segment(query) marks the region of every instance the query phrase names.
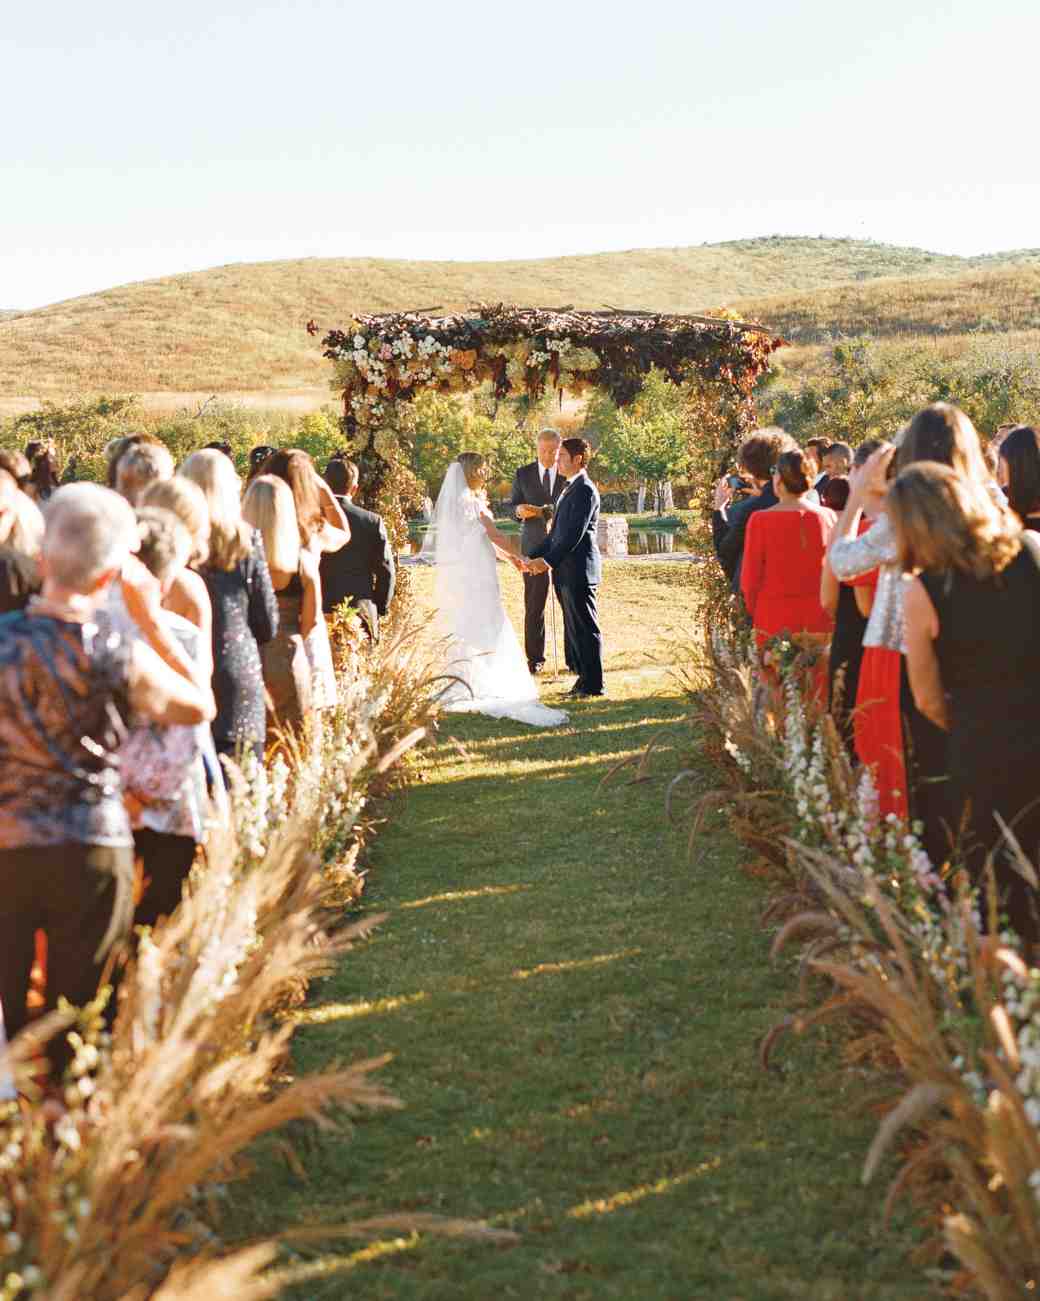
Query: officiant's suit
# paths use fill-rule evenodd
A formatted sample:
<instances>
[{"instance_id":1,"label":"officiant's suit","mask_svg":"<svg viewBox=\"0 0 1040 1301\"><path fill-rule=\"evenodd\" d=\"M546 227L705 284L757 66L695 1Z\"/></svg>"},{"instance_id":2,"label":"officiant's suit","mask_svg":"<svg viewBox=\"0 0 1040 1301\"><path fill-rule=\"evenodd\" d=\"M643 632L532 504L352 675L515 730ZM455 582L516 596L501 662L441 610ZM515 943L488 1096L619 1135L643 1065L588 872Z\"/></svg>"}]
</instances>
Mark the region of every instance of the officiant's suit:
<instances>
[{"instance_id":1,"label":"officiant's suit","mask_svg":"<svg viewBox=\"0 0 1040 1301\"><path fill-rule=\"evenodd\" d=\"M602 638L598 621L597 590L603 573L597 537L600 503L599 493L584 469L571 479L559 498L552 525L547 537L532 549L531 558L543 558L551 569L553 585L562 607L565 626L576 660L578 694L599 695L603 693Z\"/></svg>"},{"instance_id":2,"label":"officiant's suit","mask_svg":"<svg viewBox=\"0 0 1040 1301\"><path fill-rule=\"evenodd\" d=\"M524 630L525 652L529 668L534 672L545 663L545 611L550 585L550 574L524 574L525 625ZM519 467L514 477L511 498L512 508L522 505L541 507L555 505L566 485L566 480L556 467L549 470L536 461ZM545 540L547 533L547 524L542 516L523 520L520 539L521 553L527 557L533 556L533 548ZM568 668L577 673L577 663L571 647L565 638L565 651Z\"/></svg>"}]
</instances>

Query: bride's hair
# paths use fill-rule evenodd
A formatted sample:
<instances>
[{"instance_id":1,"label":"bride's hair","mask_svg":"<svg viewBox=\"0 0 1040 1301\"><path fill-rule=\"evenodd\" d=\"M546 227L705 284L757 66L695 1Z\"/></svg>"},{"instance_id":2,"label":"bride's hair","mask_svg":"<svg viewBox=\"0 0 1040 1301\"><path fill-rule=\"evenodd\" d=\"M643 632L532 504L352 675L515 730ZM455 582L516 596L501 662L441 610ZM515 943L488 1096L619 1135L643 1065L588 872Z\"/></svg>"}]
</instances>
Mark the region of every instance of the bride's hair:
<instances>
[{"instance_id":1,"label":"bride's hair","mask_svg":"<svg viewBox=\"0 0 1040 1301\"><path fill-rule=\"evenodd\" d=\"M463 452L458 455L457 462L461 467L468 486L475 490L483 487L486 480L487 461L483 455L473 452Z\"/></svg>"}]
</instances>

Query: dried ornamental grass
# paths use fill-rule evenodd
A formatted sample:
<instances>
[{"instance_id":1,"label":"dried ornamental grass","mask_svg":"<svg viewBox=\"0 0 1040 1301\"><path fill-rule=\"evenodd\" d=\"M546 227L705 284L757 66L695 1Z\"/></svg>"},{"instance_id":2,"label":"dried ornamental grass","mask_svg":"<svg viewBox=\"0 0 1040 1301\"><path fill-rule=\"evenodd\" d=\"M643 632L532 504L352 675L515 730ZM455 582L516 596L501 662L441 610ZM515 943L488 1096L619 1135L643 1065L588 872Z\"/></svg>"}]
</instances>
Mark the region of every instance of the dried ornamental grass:
<instances>
[{"instance_id":1,"label":"dried ornamental grass","mask_svg":"<svg viewBox=\"0 0 1040 1301\"><path fill-rule=\"evenodd\" d=\"M107 990L86 1010L66 1009L17 1036L6 1063L22 1083L39 1042L55 1027L69 1027L74 1056L59 1100L8 1102L0 1111L0 1297L119 1298L196 1296L234 1287L236 1296L273 1296L291 1279L261 1272L272 1256L269 1247L214 1261L219 1246L210 1227L222 1184L244 1171L243 1153L258 1136L301 1118L331 1125L330 1109L383 1108L398 1104L372 1076L382 1060L360 1061L297 1080L284 1079L292 1023L278 1013L301 995L308 981L330 969L378 918L351 927L329 912L330 877L356 854L368 829L362 816L370 793L423 735L433 713L424 691L422 660L408 655L408 631L376 654L359 647L351 672L340 673L340 706L322 716L303 744L277 754L270 770L253 763L231 773L235 836L214 840L174 915L142 938L121 980L118 1015L109 1034L101 1017ZM170 1270L184 1253L200 1257L196 1265Z\"/></svg>"},{"instance_id":2,"label":"dried ornamental grass","mask_svg":"<svg viewBox=\"0 0 1040 1301\"><path fill-rule=\"evenodd\" d=\"M917 829L881 817L870 777L854 772L831 721L812 708L797 674L785 673L782 721L755 707L755 665L734 621L727 616L708 629L707 654L717 689L700 697L698 717L734 800L733 826L755 853L761 853L769 828L787 828L771 861L785 861L788 873L773 872L774 899L766 918L788 917L773 940L774 957L799 944L799 989L805 1011L789 1015L767 1035L760 1048L765 1065L783 1034L838 1016L853 1032L848 1054L900 1083L864 1162L864 1181L872 1181L897 1145L903 1160L885 1192L884 1215L911 1189L933 1223L943 1222L943 1240L932 1243L935 1258L944 1244L964 1266L951 1283L998 1301L1033 1293L1040 1277L1040 972L1022 961L1018 939L991 914L984 929L976 897L951 868L943 880L922 850ZM1022 873L1035 882L1031 864L1021 862Z\"/></svg>"}]
</instances>

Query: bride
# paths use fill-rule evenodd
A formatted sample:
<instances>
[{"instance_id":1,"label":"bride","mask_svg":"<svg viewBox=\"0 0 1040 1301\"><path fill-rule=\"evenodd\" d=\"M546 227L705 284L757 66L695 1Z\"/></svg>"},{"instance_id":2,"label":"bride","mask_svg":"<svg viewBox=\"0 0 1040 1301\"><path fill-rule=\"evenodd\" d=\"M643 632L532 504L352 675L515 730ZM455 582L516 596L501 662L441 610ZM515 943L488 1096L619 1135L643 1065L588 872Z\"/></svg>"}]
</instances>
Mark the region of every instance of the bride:
<instances>
[{"instance_id":1,"label":"bride","mask_svg":"<svg viewBox=\"0 0 1040 1301\"><path fill-rule=\"evenodd\" d=\"M480 454L465 451L450 465L438 498L432 524L422 547L422 559L435 565L435 625L448 644L446 672L454 679L440 696L444 708L454 711L471 711L541 727L557 726L567 721L568 714L542 706L515 632L504 610L499 586L496 551L522 571L524 565L506 537L495 526L485 497L486 463Z\"/></svg>"}]
</instances>

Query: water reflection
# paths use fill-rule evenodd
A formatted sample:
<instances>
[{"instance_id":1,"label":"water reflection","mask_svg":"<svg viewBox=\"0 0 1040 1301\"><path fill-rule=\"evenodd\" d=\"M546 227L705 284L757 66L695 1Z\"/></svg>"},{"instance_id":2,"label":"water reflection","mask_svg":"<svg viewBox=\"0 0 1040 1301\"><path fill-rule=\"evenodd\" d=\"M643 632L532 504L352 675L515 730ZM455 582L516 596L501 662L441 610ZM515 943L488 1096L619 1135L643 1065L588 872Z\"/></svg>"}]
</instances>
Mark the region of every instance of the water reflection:
<instances>
[{"instance_id":1,"label":"water reflection","mask_svg":"<svg viewBox=\"0 0 1040 1301\"><path fill-rule=\"evenodd\" d=\"M684 530L651 530L630 528L628 532L628 555L659 555L690 552L694 550L690 534ZM405 557L416 557L422 549L422 535L411 532L406 546L400 554Z\"/></svg>"},{"instance_id":2,"label":"water reflection","mask_svg":"<svg viewBox=\"0 0 1040 1301\"><path fill-rule=\"evenodd\" d=\"M645 555L668 554L676 552L688 552L694 549L688 532L677 530L641 530L630 529L628 535L628 550L630 555Z\"/></svg>"}]
</instances>

